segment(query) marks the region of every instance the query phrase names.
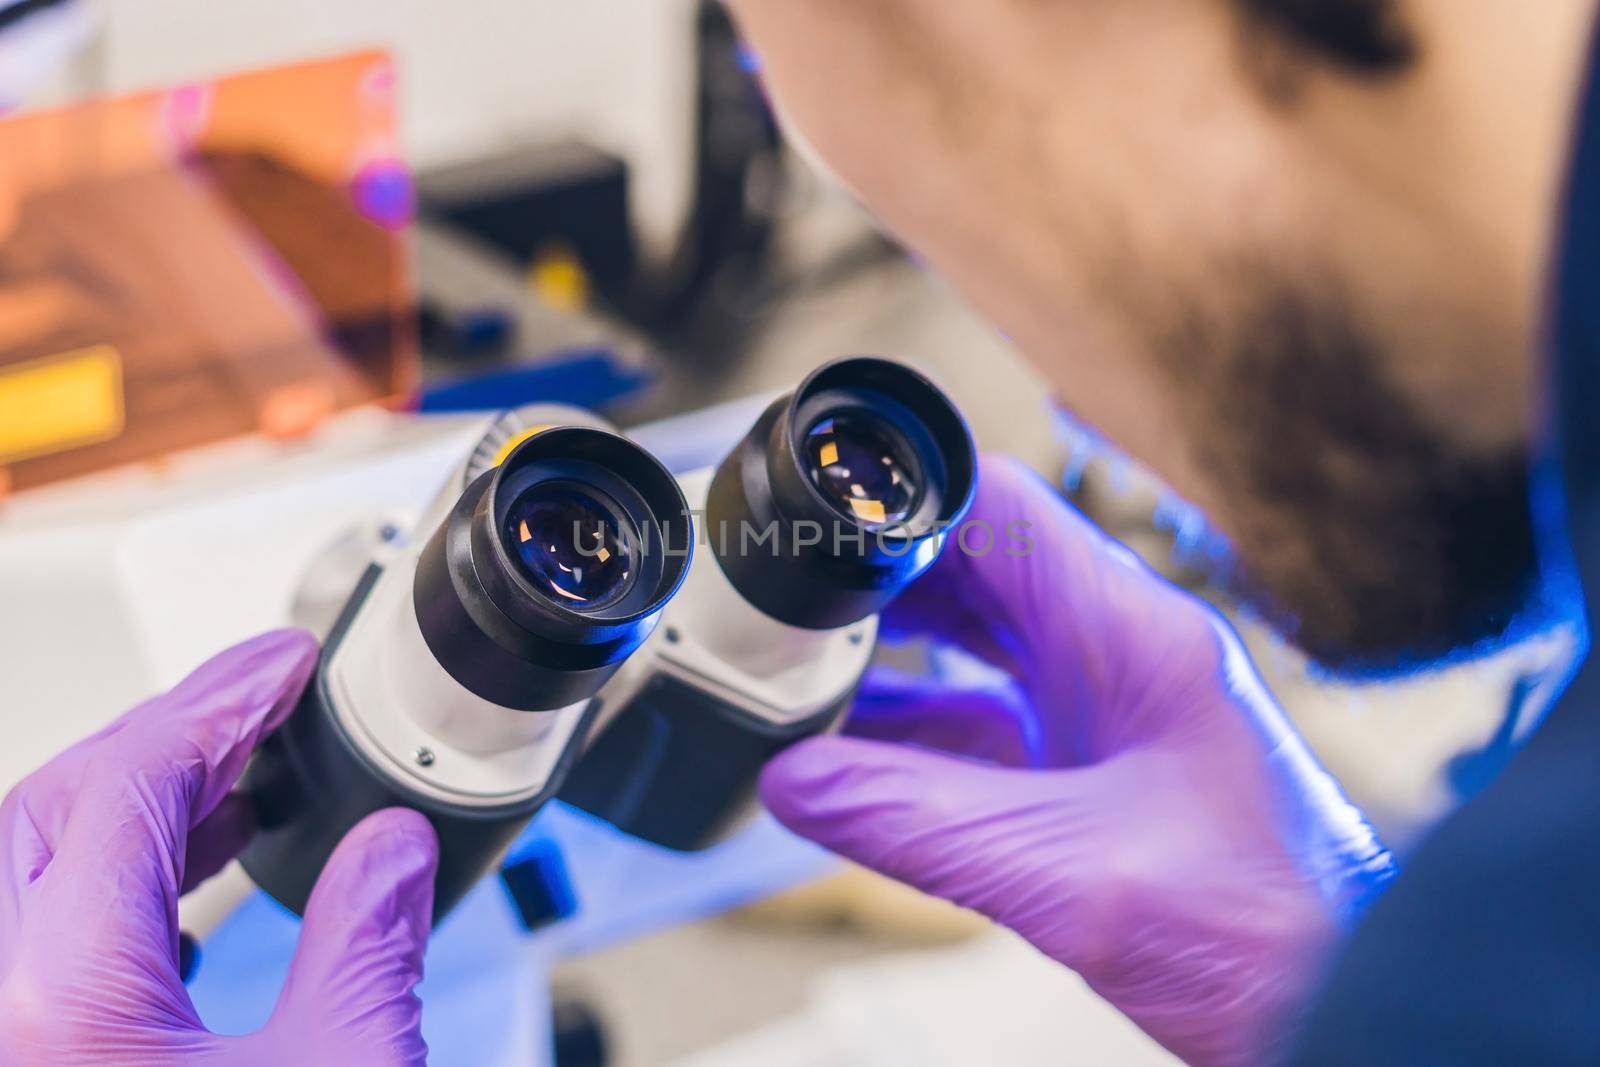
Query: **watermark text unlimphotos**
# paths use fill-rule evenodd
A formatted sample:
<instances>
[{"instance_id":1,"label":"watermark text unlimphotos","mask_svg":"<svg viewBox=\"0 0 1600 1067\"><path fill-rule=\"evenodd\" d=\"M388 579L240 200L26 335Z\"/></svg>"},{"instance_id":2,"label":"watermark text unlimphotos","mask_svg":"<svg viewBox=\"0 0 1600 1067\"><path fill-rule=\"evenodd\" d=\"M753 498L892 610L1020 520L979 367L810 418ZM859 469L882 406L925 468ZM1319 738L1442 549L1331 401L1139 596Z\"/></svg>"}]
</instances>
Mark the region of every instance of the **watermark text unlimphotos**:
<instances>
[{"instance_id":1,"label":"watermark text unlimphotos","mask_svg":"<svg viewBox=\"0 0 1600 1067\"><path fill-rule=\"evenodd\" d=\"M943 537L947 551L951 546L967 557L982 558L998 552L1010 558L1027 558L1035 548L1031 521L1017 520L997 525L982 519L968 519L958 523L943 521L919 524L894 523L868 528L843 520L829 524L804 519L786 523L775 520L761 526L747 520L710 522L703 511L692 512L695 543L713 549L721 556L797 556L818 550L839 557L867 555L874 550L888 559L906 555ZM669 523L656 535L649 526L642 532L639 545L642 556L657 551L670 558L689 555L689 539L673 536L676 532ZM605 538L585 538L583 521L574 522L574 545L579 553L595 559L607 551Z\"/></svg>"}]
</instances>

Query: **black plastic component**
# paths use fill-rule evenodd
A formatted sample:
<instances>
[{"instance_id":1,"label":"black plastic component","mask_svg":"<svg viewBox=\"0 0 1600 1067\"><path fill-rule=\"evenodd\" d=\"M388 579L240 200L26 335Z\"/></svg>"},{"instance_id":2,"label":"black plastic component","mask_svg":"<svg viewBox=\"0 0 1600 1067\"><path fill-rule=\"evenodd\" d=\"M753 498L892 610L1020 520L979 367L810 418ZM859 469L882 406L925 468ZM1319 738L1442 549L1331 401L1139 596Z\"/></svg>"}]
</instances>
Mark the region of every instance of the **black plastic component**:
<instances>
[{"instance_id":1,"label":"black plastic component","mask_svg":"<svg viewBox=\"0 0 1600 1067\"><path fill-rule=\"evenodd\" d=\"M500 870L501 880L524 928L530 932L560 922L576 913L577 901L565 861L554 841L537 840L510 857Z\"/></svg>"},{"instance_id":2,"label":"black plastic component","mask_svg":"<svg viewBox=\"0 0 1600 1067\"><path fill-rule=\"evenodd\" d=\"M0 31L5 30L31 17L52 9L65 6L71 0L17 0L0 10Z\"/></svg>"},{"instance_id":3,"label":"black plastic component","mask_svg":"<svg viewBox=\"0 0 1600 1067\"><path fill-rule=\"evenodd\" d=\"M389 771L375 766L352 742L331 712L327 667L381 572L376 566L366 573L326 644L315 678L295 712L262 746L243 778L242 787L251 797L260 829L240 857L243 867L257 885L290 910L301 915L316 880L336 845L362 818L384 808L402 806L421 811L434 826L440 842L440 862L435 884L434 917L441 918L493 867L534 813L548 800L580 748L590 720L586 719L552 775L549 789L515 804L478 808L444 803L410 790Z\"/></svg>"},{"instance_id":4,"label":"black plastic component","mask_svg":"<svg viewBox=\"0 0 1600 1067\"><path fill-rule=\"evenodd\" d=\"M795 393L772 404L715 473L706 504L707 539L729 581L748 602L774 619L796 627L827 630L846 626L875 614L937 559L949 530L966 515L976 486L976 449L964 419L944 394L922 375L901 364L868 356L838 360L815 371ZM815 424L832 414L882 421L913 454L921 484L913 510L904 522L882 526L842 515L837 499L818 489L804 443Z\"/></svg>"},{"instance_id":5,"label":"black plastic component","mask_svg":"<svg viewBox=\"0 0 1600 1067\"><path fill-rule=\"evenodd\" d=\"M643 271L631 297L619 310L652 334L676 331L691 323L700 311L709 310L717 318L745 318L748 306L774 287L771 250L786 198L782 135L752 65L753 55L745 46L729 12L716 0L701 0L695 21L697 80L694 92L695 129L691 164L694 195L677 246L658 271ZM708 351L700 346L677 346L681 354L698 353L697 359L708 360Z\"/></svg>"},{"instance_id":6,"label":"black plastic component","mask_svg":"<svg viewBox=\"0 0 1600 1067\"><path fill-rule=\"evenodd\" d=\"M428 352L439 356L472 358L499 355L508 352L516 338L516 321L514 315L506 309L489 304L481 304L465 307L452 306L441 300L424 296L419 307L419 326L422 342Z\"/></svg>"},{"instance_id":7,"label":"black plastic component","mask_svg":"<svg viewBox=\"0 0 1600 1067\"><path fill-rule=\"evenodd\" d=\"M179 978L186 985L190 983L198 968L202 954L198 941L188 931L181 931L179 937Z\"/></svg>"},{"instance_id":8,"label":"black plastic component","mask_svg":"<svg viewBox=\"0 0 1600 1067\"><path fill-rule=\"evenodd\" d=\"M588 1003L560 996L552 1007L552 1036L554 1067L604 1067L612 1061L603 1021Z\"/></svg>"},{"instance_id":9,"label":"black plastic component","mask_svg":"<svg viewBox=\"0 0 1600 1067\"><path fill-rule=\"evenodd\" d=\"M766 762L791 743L828 731L853 701L853 688L828 709L795 723L780 725L759 717L674 676L655 674L598 736L571 773L558 798L610 822L620 830L650 842L680 851L697 851L723 840L753 808L758 778Z\"/></svg>"},{"instance_id":10,"label":"black plastic component","mask_svg":"<svg viewBox=\"0 0 1600 1067\"><path fill-rule=\"evenodd\" d=\"M624 161L580 142L562 142L532 147L423 173L418 180L419 203L425 213L459 228L523 266L532 265L546 250L561 249L574 253L600 291L616 298L626 293L633 282L638 259L629 212L629 174Z\"/></svg>"},{"instance_id":11,"label":"black plastic component","mask_svg":"<svg viewBox=\"0 0 1600 1067\"><path fill-rule=\"evenodd\" d=\"M417 564L413 593L418 622L428 647L447 672L466 689L495 704L518 710L553 710L590 697L650 633L662 609L686 576L693 542L692 518L675 478L648 453L618 435L587 427L565 427L541 433L520 444L504 462L476 479L426 545ZM594 608L559 602L533 583L504 541L507 509L531 487L544 482L574 482L594 486L620 507L641 536L639 573L625 596Z\"/></svg>"}]
</instances>

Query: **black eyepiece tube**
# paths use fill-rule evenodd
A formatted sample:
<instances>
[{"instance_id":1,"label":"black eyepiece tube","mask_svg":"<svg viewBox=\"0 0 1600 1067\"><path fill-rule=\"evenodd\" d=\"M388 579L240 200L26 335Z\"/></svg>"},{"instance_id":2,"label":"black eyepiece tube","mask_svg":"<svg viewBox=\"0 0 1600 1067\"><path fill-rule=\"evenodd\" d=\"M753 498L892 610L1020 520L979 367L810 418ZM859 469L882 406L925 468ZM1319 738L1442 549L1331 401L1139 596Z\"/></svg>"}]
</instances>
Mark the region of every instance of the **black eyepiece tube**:
<instances>
[{"instance_id":1,"label":"black eyepiece tube","mask_svg":"<svg viewBox=\"0 0 1600 1067\"><path fill-rule=\"evenodd\" d=\"M835 629L874 615L936 560L949 529L963 519L972 502L976 476L976 449L966 423L951 401L928 378L901 364L872 356L833 361L814 372L794 393L772 404L715 473L708 496L706 520L708 544L729 581L749 603L776 620L804 629Z\"/></svg>"},{"instance_id":2,"label":"black eyepiece tube","mask_svg":"<svg viewBox=\"0 0 1600 1067\"><path fill-rule=\"evenodd\" d=\"M552 710L591 696L644 639L687 573L693 539L692 518L674 477L645 451L618 435L588 427L563 427L533 436L471 485L424 548L416 570L414 596L419 628L438 662L465 688L492 703L519 710Z\"/></svg>"}]
</instances>

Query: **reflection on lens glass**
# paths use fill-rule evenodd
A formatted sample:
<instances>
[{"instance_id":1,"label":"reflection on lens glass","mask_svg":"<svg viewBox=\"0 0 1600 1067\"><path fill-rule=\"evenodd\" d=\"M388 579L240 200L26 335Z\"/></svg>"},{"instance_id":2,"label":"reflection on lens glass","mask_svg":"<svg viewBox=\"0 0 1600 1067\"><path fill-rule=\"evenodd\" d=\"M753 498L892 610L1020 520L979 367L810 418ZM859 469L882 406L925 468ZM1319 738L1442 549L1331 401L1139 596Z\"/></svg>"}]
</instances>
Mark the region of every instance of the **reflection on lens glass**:
<instances>
[{"instance_id":1,"label":"reflection on lens glass","mask_svg":"<svg viewBox=\"0 0 1600 1067\"><path fill-rule=\"evenodd\" d=\"M904 522L916 509L921 490L918 468L903 439L884 420L868 411L834 414L817 421L806 434L804 445L813 482L838 512L871 529Z\"/></svg>"},{"instance_id":2,"label":"reflection on lens glass","mask_svg":"<svg viewBox=\"0 0 1600 1067\"><path fill-rule=\"evenodd\" d=\"M573 486L547 483L528 488L506 511L505 530L508 542L528 579L558 602L587 609L601 608L621 598L632 586L636 571L635 540L631 530L620 528L615 513L586 492Z\"/></svg>"}]
</instances>

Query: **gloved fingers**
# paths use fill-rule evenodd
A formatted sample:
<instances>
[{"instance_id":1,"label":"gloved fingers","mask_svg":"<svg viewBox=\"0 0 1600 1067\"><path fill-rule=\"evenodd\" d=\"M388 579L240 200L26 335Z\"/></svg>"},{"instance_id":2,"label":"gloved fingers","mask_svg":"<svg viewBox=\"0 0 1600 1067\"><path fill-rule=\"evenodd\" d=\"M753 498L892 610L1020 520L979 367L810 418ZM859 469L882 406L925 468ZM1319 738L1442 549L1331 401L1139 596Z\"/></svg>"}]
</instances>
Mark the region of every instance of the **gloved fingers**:
<instances>
[{"instance_id":1,"label":"gloved fingers","mask_svg":"<svg viewBox=\"0 0 1600 1067\"><path fill-rule=\"evenodd\" d=\"M288 977L267 1030L316 1026L347 1041L362 1062L423 1064L427 1052L420 1035L420 1003L412 991L422 974L424 949L430 932L438 845L433 829L421 814L407 809L389 809L372 814L351 830L336 848L312 891Z\"/></svg>"},{"instance_id":2,"label":"gloved fingers","mask_svg":"<svg viewBox=\"0 0 1600 1067\"><path fill-rule=\"evenodd\" d=\"M980 686L953 686L941 678L910 673L877 666L868 673L845 727L846 734L866 739L919 745L986 762L1017 767L1042 766L1044 757L1039 729L1031 706L1014 685L997 683Z\"/></svg>"},{"instance_id":3,"label":"gloved fingers","mask_svg":"<svg viewBox=\"0 0 1600 1067\"><path fill-rule=\"evenodd\" d=\"M0 852L0 895L12 895L37 877L53 855L94 751L103 740L119 731L128 717L124 715L65 750L31 773L14 787L0 804L0 831L7 844Z\"/></svg>"},{"instance_id":4,"label":"gloved fingers","mask_svg":"<svg viewBox=\"0 0 1600 1067\"><path fill-rule=\"evenodd\" d=\"M1099 567L1096 557L1113 544L1061 498L1059 493L1019 460L997 455L982 455L974 504L964 524L969 529L952 531L942 554L931 570L892 604L883 617L887 636L926 636L952 643L1015 674L1025 684L1038 659L1041 640L1053 651L1060 645L1059 635L1038 632L1054 605L1070 603L1093 590L1089 579Z\"/></svg>"},{"instance_id":5,"label":"gloved fingers","mask_svg":"<svg viewBox=\"0 0 1600 1067\"><path fill-rule=\"evenodd\" d=\"M134 880L174 902L184 881L185 850L190 831L206 819L226 796L258 742L290 714L315 665L318 645L305 631L286 630L263 635L218 655L169 692L131 711L121 728L96 745L46 877L61 866L70 871L64 877L87 882L106 877ZM107 899L103 908L113 916L120 902Z\"/></svg>"},{"instance_id":6,"label":"gloved fingers","mask_svg":"<svg viewBox=\"0 0 1600 1067\"><path fill-rule=\"evenodd\" d=\"M104 739L121 730L131 711L59 754L15 786L0 807L0 832L8 844L0 853L0 900L15 899L15 894L38 877L53 856L93 754ZM211 854L221 849L231 849L220 861L201 872L186 875L184 893L217 872L242 846L248 834L233 845L217 840L225 823L221 822L208 832L204 825L197 827L199 863L205 869ZM197 842L192 834L188 851L190 869L196 865ZM235 823L251 813L231 812L223 821ZM237 831L227 831L227 837L231 840ZM226 799L218 810L229 805Z\"/></svg>"},{"instance_id":7,"label":"gloved fingers","mask_svg":"<svg viewBox=\"0 0 1600 1067\"><path fill-rule=\"evenodd\" d=\"M1167 691L1172 685L1217 685L1221 652L1214 631L1216 612L1149 569L1138 557L1094 526L1031 469L1007 457L984 456L971 518L998 532L989 551L987 536L950 541L920 591L916 582L904 602L890 607L890 632L905 632L908 612L921 612L923 630L954 641L992 661L1010 659L1036 707L1051 712L1042 721L1052 762L1090 763L1124 747L1131 736L1168 727L1161 717L1187 711Z\"/></svg>"},{"instance_id":8,"label":"gloved fingers","mask_svg":"<svg viewBox=\"0 0 1600 1067\"><path fill-rule=\"evenodd\" d=\"M962 906L972 908L1031 937L1043 909L1063 931L1072 925L1077 878L1089 861L1077 861L1078 842L1088 839L1093 806L1083 802L1073 772L1039 772L986 766L911 747L843 737L822 737L797 744L768 763L760 782L761 799L777 819L793 831L858 864Z\"/></svg>"},{"instance_id":9,"label":"gloved fingers","mask_svg":"<svg viewBox=\"0 0 1600 1067\"><path fill-rule=\"evenodd\" d=\"M181 892L186 894L219 872L244 849L256 828L254 812L248 797L239 793L229 793L220 801L215 809L189 833Z\"/></svg>"},{"instance_id":10,"label":"gloved fingers","mask_svg":"<svg viewBox=\"0 0 1600 1067\"><path fill-rule=\"evenodd\" d=\"M992 605L983 603L983 590L972 600L974 590L961 588L969 573L964 565L946 563L945 557L960 549L951 545L931 570L900 593L880 616L879 639L892 642L926 639L957 648L1021 680L1026 682L1023 641L1010 630L1010 622Z\"/></svg>"}]
</instances>

